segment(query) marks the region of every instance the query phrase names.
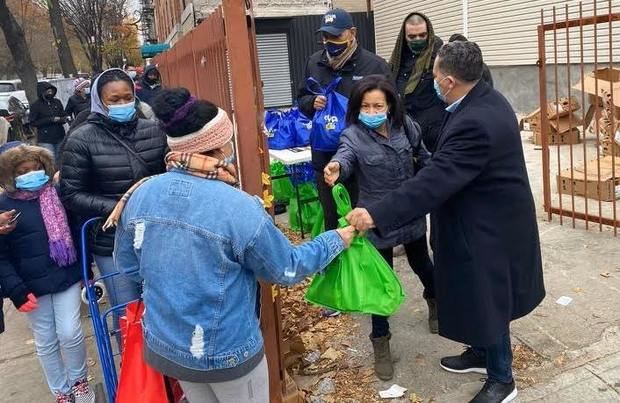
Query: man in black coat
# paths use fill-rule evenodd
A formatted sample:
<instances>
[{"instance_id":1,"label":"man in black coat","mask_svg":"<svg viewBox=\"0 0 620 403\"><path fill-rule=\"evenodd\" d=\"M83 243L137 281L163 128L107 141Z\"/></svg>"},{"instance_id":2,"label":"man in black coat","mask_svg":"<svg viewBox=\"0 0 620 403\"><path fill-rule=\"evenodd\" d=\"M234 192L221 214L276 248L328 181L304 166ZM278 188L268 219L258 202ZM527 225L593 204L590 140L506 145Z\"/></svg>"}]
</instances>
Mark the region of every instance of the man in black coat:
<instances>
[{"instance_id":1,"label":"man in black coat","mask_svg":"<svg viewBox=\"0 0 620 403\"><path fill-rule=\"evenodd\" d=\"M431 21L423 14L415 12L408 15L405 19L390 60L390 68L399 93L404 99L407 111L412 118L421 125L423 142L429 151L434 152L441 124L445 115L445 104L438 98L434 89L432 69L438 51L443 43L441 39L435 35Z\"/></svg>"},{"instance_id":2,"label":"man in black coat","mask_svg":"<svg viewBox=\"0 0 620 403\"><path fill-rule=\"evenodd\" d=\"M445 370L458 373L475 372L488 374L488 381L472 402L510 402L517 394L511 370L512 358L509 331L510 322L527 314L537 307L545 296L539 240L534 203L527 174L516 116L506 99L482 81L482 56L478 46L471 42L455 42L442 46L435 63L434 74L440 96L446 100L448 114L443 124L436 151L424 169L381 200L362 209L355 209L347 218L359 231L375 227L381 233L387 233L430 212L435 259L436 292L440 335L471 346L460 356L442 358L441 365Z\"/></svg>"},{"instance_id":3,"label":"man in black coat","mask_svg":"<svg viewBox=\"0 0 620 403\"><path fill-rule=\"evenodd\" d=\"M56 98L57 88L48 82L39 82L37 85L37 93L40 98L31 105L29 117L31 125L37 128L38 135L37 137L38 145L47 149L56 157L59 145L64 138L65 134L64 124L68 121L64 108L60 100Z\"/></svg>"},{"instance_id":4,"label":"man in black coat","mask_svg":"<svg viewBox=\"0 0 620 403\"><path fill-rule=\"evenodd\" d=\"M136 93L137 97L143 102L147 104L151 104L156 96L158 95L161 90L161 76L159 71L155 65L150 65L145 68L145 72L140 82L139 86L137 86Z\"/></svg>"},{"instance_id":5,"label":"man in black coat","mask_svg":"<svg viewBox=\"0 0 620 403\"><path fill-rule=\"evenodd\" d=\"M494 87L494 85L492 75L490 70L486 63L483 63L483 65L482 80L487 83L490 87ZM452 35L451 35L449 39L449 42L460 41L468 41L468 40L465 36L461 34L456 33Z\"/></svg>"},{"instance_id":6,"label":"man in black coat","mask_svg":"<svg viewBox=\"0 0 620 403\"><path fill-rule=\"evenodd\" d=\"M376 74L389 75L389 67L383 59L359 46L356 38L357 30L349 13L341 9L334 9L326 13L319 31L322 36L324 49L313 54L309 59L306 66L306 79L313 78L324 88L337 77L343 78L334 90L348 98L354 83L369 75ZM324 211L326 230L337 228L338 217L330 188L323 180L323 170L336 152L338 146L336 143L333 150L319 150L312 146L312 162L318 184L319 198ZM298 102L300 110L312 120L316 111L324 110L326 103L326 97L314 94L307 89L305 79L298 91ZM357 187L354 180L344 182L354 203L357 197Z\"/></svg>"}]
</instances>

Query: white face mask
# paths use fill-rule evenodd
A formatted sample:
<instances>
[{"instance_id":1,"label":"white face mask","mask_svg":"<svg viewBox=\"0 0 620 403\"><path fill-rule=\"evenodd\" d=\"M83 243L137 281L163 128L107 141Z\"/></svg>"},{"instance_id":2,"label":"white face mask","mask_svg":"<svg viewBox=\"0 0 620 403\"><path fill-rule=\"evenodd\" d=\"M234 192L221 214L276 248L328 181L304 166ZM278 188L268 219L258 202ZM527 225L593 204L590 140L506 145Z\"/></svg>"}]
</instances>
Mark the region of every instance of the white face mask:
<instances>
[{"instance_id":1,"label":"white face mask","mask_svg":"<svg viewBox=\"0 0 620 403\"><path fill-rule=\"evenodd\" d=\"M134 80L137 75L136 71L130 71L127 73L132 80Z\"/></svg>"},{"instance_id":2,"label":"white face mask","mask_svg":"<svg viewBox=\"0 0 620 403\"><path fill-rule=\"evenodd\" d=\"M90 89L89 87L85 89L84 92L85 95L89 95L90 93Z\"/></svg>"}]
</instances>

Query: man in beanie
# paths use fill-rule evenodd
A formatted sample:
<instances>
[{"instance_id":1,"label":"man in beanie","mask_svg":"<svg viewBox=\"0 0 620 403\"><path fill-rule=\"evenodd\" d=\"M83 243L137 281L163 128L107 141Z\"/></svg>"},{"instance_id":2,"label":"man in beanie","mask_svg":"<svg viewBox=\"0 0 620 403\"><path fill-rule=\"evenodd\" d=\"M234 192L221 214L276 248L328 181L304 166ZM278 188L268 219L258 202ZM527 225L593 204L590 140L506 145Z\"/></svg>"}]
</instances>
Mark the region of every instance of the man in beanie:
<instances>
[{"instance_id":1,"label":"man in beanie","mask_svg":"<svg viewBox=\"0 0 620 403\"><path fill-rule=\"evenodd\" d=\"M149 365L165 375L178 379L189 401L248 402L269 403L269 380L257 307L258 279L289 286L322 269L350 244L353 234L351 227L323 233L312 241L300 246L293 246L275 225L259 200L238 189L233 142L233 125L225 111L206 101L195 100L186 89L162 90L153 104L154 111L167 135L170 152L166 157L167 173L141 181L123 197L103 227L118 224L114 255L117 269L144 283L143 300L147 309L143 320L145 332L144 358Z\"/></svg>"},{"instance_id":2,"label":"man in beanie","mask_svg":"<svg viewBox=\"0 0 620 403\"><path fill-rule=\"evenodd\" d=\"M354 83L369 75L379 74L389 76L389 67L383 59L360 46L357 41L357 30L349 13L341 9L329 10L323 17L322 23L317 33L321 35L323 48L311 56L308 61L306 67L305 79L299 88L297 100L301 111L308 117L312 119L316 111L322 111L326 105L326 97L313 94L306 86L306 80L311 77L318 82L322 88L338 77L342 78L335 91L349 98ZM323 181L323 170L335 154L338 144L329 150L312 143L312 163L315 171L318 184L319 198L324 211L326 229L336 229L338 224L338 218L330 187ZM357 198L357 189L354 178L343 183L347 188L354 204Z\"/></svg>"}]
</instances>

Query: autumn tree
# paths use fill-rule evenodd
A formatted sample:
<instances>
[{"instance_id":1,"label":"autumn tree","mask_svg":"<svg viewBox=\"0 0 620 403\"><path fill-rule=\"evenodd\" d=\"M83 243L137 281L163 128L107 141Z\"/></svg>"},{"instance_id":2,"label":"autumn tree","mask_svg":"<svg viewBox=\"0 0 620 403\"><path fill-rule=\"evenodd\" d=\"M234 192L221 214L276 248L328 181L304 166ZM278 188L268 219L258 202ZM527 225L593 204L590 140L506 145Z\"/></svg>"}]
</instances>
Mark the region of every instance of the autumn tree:
<instances>
[{"instance_id":1,"label":"autumn tree","mask_svg":"<svg viewBox=\"0 0 620 403\"><path fill-rule=\"evenodd\" d=\"M104 54L106 62L110 66L122 66L123 64L136 65L141 64L141 57L139 51L138 27L135 21L129 19L125 19L122 24L115 27L111 30L109 39L108 37L104 46Z\"/></svg>"},{"instance_id":2,"label":"autumn tree","mask_svg":"<svg viewBox=\"0 0 620 403\"><path fill-rule=\"evenodd\" d=\"M30 104L34 103L37 98L36 88L37 80L36 70L33 63L28 45L23 31L7 5L6 0L0 0L0 27L4 34L5 40L13 59L17 73L21 80Z\"/></svg>"},{"instance_id":3,"label":"autumn tree","mask_svg":"<svg viewBox=\"0 0 620 403\"><path fill-rule=\"evenodd\" d=\"M77 74L77 72L68 39L66 34L59 0L45 0L45 4L49 13L50 23L54 37L57 52L63 74L66 78Z\"/></svg>"}]
</instances>

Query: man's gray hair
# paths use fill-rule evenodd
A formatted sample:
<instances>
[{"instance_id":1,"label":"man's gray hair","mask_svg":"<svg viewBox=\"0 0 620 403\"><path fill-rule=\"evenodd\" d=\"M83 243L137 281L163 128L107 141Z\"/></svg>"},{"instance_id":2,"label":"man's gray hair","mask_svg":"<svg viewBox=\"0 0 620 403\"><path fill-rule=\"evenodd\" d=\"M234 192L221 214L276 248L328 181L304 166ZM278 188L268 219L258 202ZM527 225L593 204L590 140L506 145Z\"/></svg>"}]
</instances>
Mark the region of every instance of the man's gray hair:
<instances>
[{"instance_id":1,"label":"man's gray hair","mask_svg":"<svg viewBox=\"0 0 620 403\"><path fill-rule=\"evenodd\" d=\"M406 24L415 25L426 24L426 21L421 15L417 14L413 14L413 15L409 17L406 21Z\"/></svg>"},{"instance_id":2,"label":"man's gray hair","mask_svg":"<svg viewBox=\"0 0 620 403\"><path fill-rule=\"evenodd\" d=\"M470 83L475 82L481 79L483 71L483 60L482 53L479 47L476 43L467 41L457 41L445 44L441 47L437 55L437 61L439 70L444 74L453 76L462 81Z\"/></svg>"}]
</instances>

